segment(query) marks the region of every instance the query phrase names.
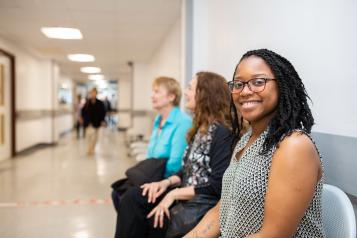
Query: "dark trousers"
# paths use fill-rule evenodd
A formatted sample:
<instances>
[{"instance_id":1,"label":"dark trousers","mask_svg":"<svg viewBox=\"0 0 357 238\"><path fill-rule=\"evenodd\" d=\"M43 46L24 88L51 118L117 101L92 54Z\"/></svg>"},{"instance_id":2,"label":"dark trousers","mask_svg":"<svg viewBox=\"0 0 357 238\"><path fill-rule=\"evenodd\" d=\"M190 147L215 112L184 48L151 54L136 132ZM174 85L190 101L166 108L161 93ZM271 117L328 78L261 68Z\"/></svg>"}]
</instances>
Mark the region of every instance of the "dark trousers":
<instances>
[{"instance_id":1,"label":"dark trousers","mask_svg":"<svg viewBox=\"0 0 357 238\"><path fill-rule=\"evenodd\" d=\"M141 195L142 191L139 187L133 187L124 193L119 202L119 197L117 193L113 191L112 196L115 208L116 208L118 213L116 230L115 234L115 238L164 238L166 233L168 222L169 220L165 216L164 227L162 228L153 228L154 218L147 219L146 217L149 213L161 200L166 194L166 192L158 198L156 204L146 203L148 198Z\"/></svg>"},{"instance_id":2,"label":"dark trousers","mask_svg":"<svg viewBox=\"0 0 357 238\"><path fill-rule=\"evenodd\" d=\"M80 139L81 136L80 135L81 128L82 128L83 134L83 138L85 138L85 131L86 133L85 128L79 121L77 121L75 126L76 130L77 139Z\"/></svg>"}]
</instances>

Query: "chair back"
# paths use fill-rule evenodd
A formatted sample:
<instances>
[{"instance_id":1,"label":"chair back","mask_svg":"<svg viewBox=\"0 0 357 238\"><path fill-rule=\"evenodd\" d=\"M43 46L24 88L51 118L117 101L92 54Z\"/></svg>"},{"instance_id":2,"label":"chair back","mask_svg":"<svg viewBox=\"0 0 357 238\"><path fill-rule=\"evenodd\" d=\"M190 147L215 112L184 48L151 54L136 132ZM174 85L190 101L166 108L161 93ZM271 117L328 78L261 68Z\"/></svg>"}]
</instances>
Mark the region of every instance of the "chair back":
<instances>
[{"instance_id":1,"label":"chair back","mask_svg":"<svg viewBox=\"0 0 357 238\"><path fill-rule=\"evenodd\" d=\"M323 188L322 201L322 207L323 219L324 227L326 232L327 238L356 238L356 220L353 207L351 202L347 196L342 190L337 187L332 185L324 184Z\"/></svg>"}]
</instances>

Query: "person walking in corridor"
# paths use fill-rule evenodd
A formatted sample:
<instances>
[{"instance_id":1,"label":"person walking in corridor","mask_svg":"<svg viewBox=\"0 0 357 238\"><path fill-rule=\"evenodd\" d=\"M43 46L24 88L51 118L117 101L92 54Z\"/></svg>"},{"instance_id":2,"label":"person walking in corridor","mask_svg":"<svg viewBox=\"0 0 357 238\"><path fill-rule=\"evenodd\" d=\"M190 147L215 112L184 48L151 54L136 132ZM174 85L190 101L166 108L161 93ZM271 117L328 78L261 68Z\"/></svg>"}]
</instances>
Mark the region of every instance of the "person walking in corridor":
<instances>
[{"instance_id":1,"label":"person walking in corridor","mask_svg":"<svg viewBox=\"0 0 357 238\"><path fill-rule=\"evenodd\" d=\"M86 116L88 120L88 127L89 125L88 132L88 146L87 155L91 156L92 154L93 156L95 148L98 138L98 134L99 128L103 125L105 125L105 117L106 113L105 109L104 104L101 100L97 99L97 89L93 88L90 93L90 97L83 109L82 112L82 117Z\"/></svg>"},{"instance_id":2,"label":"person walking in corridor","mask_svg":"<svg viewBox=\"0 0 357 238\"><path fill-rule=\"evenodd\" d=\"M81 93L77 95L77 100L74 105L75 117L76 121L75 124L76 134L76 138L79 139L81 138L81 129L82 127L83 135L83 139L85 136L85 131L82 114L82 110L85 104L82 99Z\"/></svg>"}]
</instances>

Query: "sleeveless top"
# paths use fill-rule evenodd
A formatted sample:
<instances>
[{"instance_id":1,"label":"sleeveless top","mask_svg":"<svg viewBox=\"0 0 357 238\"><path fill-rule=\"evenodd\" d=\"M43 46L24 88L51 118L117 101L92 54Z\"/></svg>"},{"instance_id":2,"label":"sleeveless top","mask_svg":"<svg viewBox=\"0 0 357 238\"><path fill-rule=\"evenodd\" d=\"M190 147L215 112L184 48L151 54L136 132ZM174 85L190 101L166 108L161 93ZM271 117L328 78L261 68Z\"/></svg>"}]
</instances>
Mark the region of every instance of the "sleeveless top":
<instances>
[{"instance_id":1,"label":"sleeveless top","mask_svg":"<svg viewBox=\"0 0 357 238\"><path fill-rule=\"evenodd\" d=\"M251 129L244 135L238 143L232 156L231 162L223 177L223 181L220 214L220 220L221 238L245 237L258 232L262 226L264 215L264 205L268 182L269 173L272 161L272 157L276 149L275 145L267 154L261 155L260 153L263 148L263 144L267 136L269 126L246 151L241 156L239 160L234 156L245 147L249 140L252 133ZM296 232L293 237L304 237L315 238L326 237L325 233L323 229L321 199L323 184L323 175L315 188L314 196L298 226ZM309 134L302 130L293 130L306 134L312 141L315 144ZM283 135L280 141L286 136Z\"/></svg>"}]
</instances>

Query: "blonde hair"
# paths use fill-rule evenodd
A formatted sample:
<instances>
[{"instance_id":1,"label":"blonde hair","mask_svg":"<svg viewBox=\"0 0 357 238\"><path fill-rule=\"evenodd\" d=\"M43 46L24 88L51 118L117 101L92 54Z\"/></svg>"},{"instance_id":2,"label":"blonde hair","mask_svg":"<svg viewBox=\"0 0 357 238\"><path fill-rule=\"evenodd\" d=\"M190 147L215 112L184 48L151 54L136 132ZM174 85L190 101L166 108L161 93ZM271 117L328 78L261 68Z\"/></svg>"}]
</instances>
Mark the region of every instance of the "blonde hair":
<instances>
[{"instance_id":1,"label":"blonde hair","mask_svg":"<svg viewBox=\"0 0 357 238\"><path fill-rule=\"evenodd\" d=\"M181 100L181 96L182 94L180 85L176 79L170 77L166 77L162 76L155 79L152 84L152 87L156 87L161 86L165 87L168 91L168 93L173 94L175 97L173 104L175 106L179 106Z\"/></svg>"}]
</instances>

